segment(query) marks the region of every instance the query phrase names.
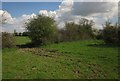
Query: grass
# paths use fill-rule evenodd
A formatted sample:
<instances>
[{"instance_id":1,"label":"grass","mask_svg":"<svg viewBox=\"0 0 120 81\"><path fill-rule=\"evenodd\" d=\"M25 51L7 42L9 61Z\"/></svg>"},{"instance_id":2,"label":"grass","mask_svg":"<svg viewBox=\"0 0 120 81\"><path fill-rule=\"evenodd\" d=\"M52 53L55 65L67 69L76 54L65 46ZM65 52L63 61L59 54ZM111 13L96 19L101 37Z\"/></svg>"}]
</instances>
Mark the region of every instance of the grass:
<instances>
[{"instance_id":1,"label":"grass","mask_svg":"<svg viewBox=\"0 0 120 81\"><path fill-rule=\"evenodd\" d=\"M27 37L23 36L25 37L19 36L15 36L15 39L16 45L21 45L31 42L31 40Z\"/></svg>"},{"instance_id":2,"label":"grass","mask_svg":"<svg viewBox=\"0 0 120 81\"><path fill-rule=\"evenodd\" d=\"M3 79L118 79L118 48L114 46L110 46L106 45L103 44L103 41L93 40L83 40L85 41L66 42L61 43L57 44L53 44L45 46L43 46L39 48L19 48L3 49L3 76L2 74ZM31 41L28 38L24 37L16 37L16 44L24 44Z\"/></svg>"}]
</instances>

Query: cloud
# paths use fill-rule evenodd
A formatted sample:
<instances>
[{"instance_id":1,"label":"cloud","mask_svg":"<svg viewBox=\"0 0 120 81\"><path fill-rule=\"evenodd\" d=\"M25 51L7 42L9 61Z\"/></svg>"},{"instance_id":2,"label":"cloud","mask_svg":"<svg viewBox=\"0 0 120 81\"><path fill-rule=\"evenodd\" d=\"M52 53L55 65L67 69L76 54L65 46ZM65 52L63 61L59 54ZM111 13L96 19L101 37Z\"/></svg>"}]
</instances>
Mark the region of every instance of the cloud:
<instances>
[{"instance_id":1,"label":"cloud","mask_svg":"<svg viewBox=\"0 0 120 81\"><path fill-rule=\"evenodd\" d=\"M25 29L25 22L29 21L29 19L31 19L37 16L36 15L36 14L33 13L29 15L24 14L21 16L17 18L14 18L14 22L13 25L14 29L19 30L19 32L26 30Z\"/></svg>"},{"instance_id":2,"label":"cloud","mask_svg":"<svg viewBox=\"0 0 120 81\"><path fill-rule=\"evenodd\" d=\"M6 11L0 10L0 23L5 22L3 23L12 24L13 23L13 19L11 15L11 14Z\"/></svg>"},{"instance_id":3,"label":"cloud","mask_svg":"<svg viewBox=\"0 0 120 81\"><path fill-rule=\"evenodd\" d=\"M2 31L13 32L15 28L18 32L23 32L25 29L25 22L29 21L27 20L35 17L36 17L36 13L35 15L34 13L29 15L23 14L22 16L15 18L12 17L11 14L6 11L0 10L0 18L2 18L1 23L3 19L6 19L5 24L0 23L2 24Z\"/></svg>"},{"instance_id":4,"label":"cloud","mask_svg":"<svg viewBox=\"0 0 120 81\"><path fill-rule=\"evenodd\" d=\"M118 5L117 0L116 1L114 0L114 2L111 0L105 0L107 1L101 0L88 0L91 1L96 1L94 2L86 2L86 0L81 0L81 2L75 2L72 0L70 0L68 3L68 0L64 0L63 3L62 2L58 10L56 10L57 15L56 20L59 24L59 27L63 27L65 25L62 23L67 21L68 22L73 21L77 23L78 23L79 19L82 18L86 18L90 20L93 20L96 24L94 25L98 28L102 28L102 24L104 24L107 19L113 19L115 20L114 18L116 18L116 23L117 22L118 10Z\"/></svg>"},{"instance_id":5,"label":"cloud","mask_svg":"<svg viewBox=\"0 0 120 81\"><path fill-rule=\"evenodd\" d=\"M54 11L40 10L39 13L41 15L48 16L54 18L55 18L56 14L56 12Z\"/></svg>"},{"instance_id":6,"label":"cloud","mask_svg":"<svg viewBox=\"0 0 120 81\"><path fill-rule=\"evenodd\" d=\"M75 2L73 8L72 12L74 16L75 15L79 15L86 16L99 14L111 12L110 11L114 8L115 4L116 3L110 2Z\"/></svg>"},{"instance_id":7,"label":"cloud","mask_svg":"<svg viewBox=\"0 0 120 81\"><path fill-rule=\"evenodd\" d=\"M119 2L119 0L74 0L74 2Z\"/></svg>"},{"instance_id":8,"label":"cloud","mask_svg":"<svg viewBox=\"0 0 120 81\"><path fill-rule=\"evenodd\" d=\"M79 2L75 2L75 0L62 0L64 1L60 4L62 5L59 5L59 9L54 11L40 10L39 12L40 14L44 14L44 15L52 17L48 14L51 12L52 12L56 13L54 15L54 19L55 19L57 23L59 28L63 28L65 24L63 23L68 22L75 21L73 22L78 23L81 18L85 18L91 20L93 20L96 24L94 25L98 28L102 28L102 24L104 24L106 20L116 18L118 15L118 5L117 1L119 0L96 0L98 1L94 0L88 0L90 1L86 0L88 1L84 0L80 0ZM117 19L116 19L116 21L117 23Z\"/></svg>"}]
</instances>

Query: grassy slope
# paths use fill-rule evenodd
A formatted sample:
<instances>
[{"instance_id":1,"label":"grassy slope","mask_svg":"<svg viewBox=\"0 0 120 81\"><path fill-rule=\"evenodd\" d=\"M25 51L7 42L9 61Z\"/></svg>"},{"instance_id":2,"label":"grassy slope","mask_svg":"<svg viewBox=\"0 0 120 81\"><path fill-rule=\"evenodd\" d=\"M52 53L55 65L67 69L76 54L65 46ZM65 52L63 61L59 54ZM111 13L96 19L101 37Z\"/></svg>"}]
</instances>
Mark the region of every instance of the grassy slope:
<instances>
[{"instance_id":1,"label":"grassy slope","mask_svg":"<svg viewBox=\"0 0 120 81\"><path fill-rule=\"evenodd\" d=\"M117 60L118 52L116 47L105 46L101 45L96 45L102 43L102 41L88 40L86 41L82 41L70 42L55 44L44 46L41 48L46 49L48 50L46 51L53 50L57 50L55 54L51 57L44 56L40 56L28 51L24 51L24 49L17 49L19 48L11 49L3 49L3 77L4 79L9 78L33 78L31 79L38 78L54 78L52 79L59 78L63 78L63 79L67 78L71 79L78 78L84 79L89 78L100 78L98 79L104 78L111 79L118 78L117 71L117 66L118 58ZM24 44L27 42L29 42L28 38L22 38L17 37L17 44ZM45 52L43 52L47 54L48 53L51 55L53 53ZM38 50L41 49L40 47Z\"/></svg>"}]
</instances>

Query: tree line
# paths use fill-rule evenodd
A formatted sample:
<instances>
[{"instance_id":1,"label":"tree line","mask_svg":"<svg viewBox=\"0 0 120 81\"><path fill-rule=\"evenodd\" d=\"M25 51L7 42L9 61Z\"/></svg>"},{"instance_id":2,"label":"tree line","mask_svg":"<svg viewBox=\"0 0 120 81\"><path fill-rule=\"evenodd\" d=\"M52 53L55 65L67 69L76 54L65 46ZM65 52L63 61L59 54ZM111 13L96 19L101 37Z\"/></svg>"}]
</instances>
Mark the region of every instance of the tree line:
<instances>
[{"instance_id":1,"label":"tree line","mask_svg":"<svg viewBox=\"0 0 120 81\"><path fill-rule=\"evenodd\" d=\"M81 18L78 24L77 24L73 22L67 22L65 23L65 27L61 29L58 29L57 26L56 22L51 18L46 16L40 15L38 15L38 16L34 18L29 20L30 21L25 23L25 24L27 32L19 33L18 34L15 30L14 33L14 35L17 36L28 36L31 40L34 45L44 45L52 43L56 43L70 41L84 40L93 39L97 39L102 40L107 44L120 44L119 42L120 40L120 25L118 24L112 24L111 22L107 21L103 27L103 29L101 30L97 30L93 28L94 22L92 20L88 20L84 18ZM2 35L3 39L2 37L3 44L3 48L8 46L6 46L5 46L4 42L8 40L6 39L9 39L8 42L6 43L11 43L10 41L13 40L11 36L13 36L6 33L4 31ZM10 40L10 37L12 39ZM11 45L7 45L9 46Z\"/></svg>"}]
</instances>

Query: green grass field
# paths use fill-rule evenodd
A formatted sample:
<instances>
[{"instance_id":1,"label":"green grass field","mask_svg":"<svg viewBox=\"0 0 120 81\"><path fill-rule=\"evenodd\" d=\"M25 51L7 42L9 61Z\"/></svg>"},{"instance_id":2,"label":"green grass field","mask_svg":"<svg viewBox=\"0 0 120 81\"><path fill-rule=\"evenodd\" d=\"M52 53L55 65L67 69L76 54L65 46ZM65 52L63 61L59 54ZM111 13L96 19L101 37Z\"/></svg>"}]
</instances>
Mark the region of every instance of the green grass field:
<instances>
[{"instance_id":1,"label":"green grass field","mask_svg":"<svg viewBox=\"0 0 120 81\"><path fill-rule=\"evenodd\" d=\"M3 79L118 79L118 48L114 46L104 45L103 41L93 40L83 40L85 41L66 42L61 43L57 44L53 44L36 48L19 48L3 49L3 55L2 53L3 63L2 67L3 71L3 76L2 74ZM16 43L17 45L24 44L30 42L30 40L26 37L16 37Z\"/></svg>"}]
</instances>

